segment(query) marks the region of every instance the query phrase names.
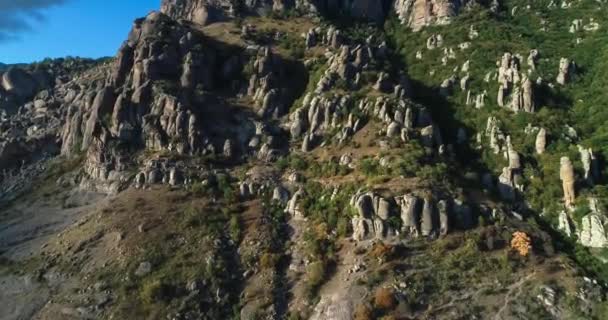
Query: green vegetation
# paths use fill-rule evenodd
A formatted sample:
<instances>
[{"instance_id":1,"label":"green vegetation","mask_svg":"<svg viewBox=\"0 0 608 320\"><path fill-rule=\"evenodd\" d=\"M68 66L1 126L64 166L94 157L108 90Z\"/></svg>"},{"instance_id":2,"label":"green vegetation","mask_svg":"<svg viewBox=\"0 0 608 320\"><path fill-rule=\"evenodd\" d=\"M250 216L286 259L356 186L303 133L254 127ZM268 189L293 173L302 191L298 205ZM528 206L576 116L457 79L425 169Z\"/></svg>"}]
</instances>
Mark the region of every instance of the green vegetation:
<instances>
[{"instance_id":1,"label":"green vegetation","mask_svg":"<svg viewBox=\"0 0 608 320\"><path fill-rule=\"evenodd\" d=\"M545 212L545 219L556 227L558 214L562 209L561 201L563 194L559 177L559 158L567 155L573 162L578 179L577 188L577 208L571 215L577 223L588 211L585 205L586 198L591 195L598 197L601 203L606 204L608 199L604 177L593 186L582 182L583 168L576 145L593 148L595 155L602 164L608 155L608 135L605 123L608 119L608 112L606 106L608 81L604 75L608 70L608 37L601 22L607 14L605 6L591 2L572 3L569 9L549 8L545 2L530 3L517 0L501 1L501 10L495 15L484 8L478 7L464 12L449 25L428 27L419 32L412 32L403 27L393 15L385 25L390 45L396 49L395 65L404 67L412 81L415 100L431 108L433 119L438 122L444 136L453 144L457 128L465 128L470 138L467 146L461 146L456 151L463 166L481 173L491 172L497 177L506 163L503 156L489 151L487 138L483 137L484 150L476 152L475 134L484 134L488 117L493 116L499 120L501 129L510 136L513 146L520 154L523 166L523 183L525 198L535 213ZM536 86L536 112L516 114L496 104L497 81L492 77L489 82L483 81L487 73L496 71L496 64L505 52L520 55L521 74L528 71L527 58L532 49L537 49L540 54L536 68L528 75L532 79L543 78L542 84ZM459 69L466 61L470 61L470 87L473 95L487 90L486 106L479 110L465 104L467 93L455 88L451 96L444 98L437 94L439 83L453 75L462 77L466 74ZM577 63L577 72L568 84L552 86L558 73L559 60L563 57L570 58ZM528 125L545 128L548 133L547 151L541 156L535 153L535 133L527 134L525 129ZM600 23L600 30L570 32L571 22L581 18L584 26L594 21ZM443 36L443 47L432 50L426 49L426 40L435 33ZM428 168L417 173L430 178L443 176L443 172ZM442 64L444 49L453 48L456 58L447 60L447 65ZM597 265L587 260L588 256L577 251L571 255L589 265ZM568 137L566 125L575 128L579 138ZM478 33L478 37L470 40L469 33L471 25ZM470 42L470 49L461 50L458 45ZM422 53L422 59L415 58L418 51ZM595 273L603 274L600 267Z\"/></svg>"}]
</instances>

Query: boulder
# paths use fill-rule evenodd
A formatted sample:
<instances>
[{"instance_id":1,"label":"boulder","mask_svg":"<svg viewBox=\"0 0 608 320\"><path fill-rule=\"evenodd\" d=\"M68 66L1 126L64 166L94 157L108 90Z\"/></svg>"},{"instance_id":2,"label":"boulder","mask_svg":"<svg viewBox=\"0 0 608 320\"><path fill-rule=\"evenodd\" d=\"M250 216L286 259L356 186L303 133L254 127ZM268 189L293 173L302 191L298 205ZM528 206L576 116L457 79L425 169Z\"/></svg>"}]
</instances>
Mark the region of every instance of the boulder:
<instances>
[{"instance_id":1,"label":"boulder","mask_svg":"<svg viewBox=\"0 0 608 320\"><path fill-rule=\"evenodd\" d=\"M7 92L16 95L18 98L23 99L31 98L36 92L38 85L35 79L28 73L22 69L18 68L11 68L2 75L1 87Z\"/></svg>"}]
</instances>

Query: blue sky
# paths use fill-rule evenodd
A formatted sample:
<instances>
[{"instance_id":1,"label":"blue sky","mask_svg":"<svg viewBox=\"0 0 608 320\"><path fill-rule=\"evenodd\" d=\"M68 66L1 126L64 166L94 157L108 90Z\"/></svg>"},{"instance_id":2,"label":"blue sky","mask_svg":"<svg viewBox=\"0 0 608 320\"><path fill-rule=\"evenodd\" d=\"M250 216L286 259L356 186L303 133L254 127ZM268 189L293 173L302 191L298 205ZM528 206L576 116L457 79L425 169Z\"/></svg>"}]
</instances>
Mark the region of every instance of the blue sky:
<instances>
[{"instance_id":1,"label":"blue sky","mask_svg":"<svg viewBox=\"0 0 608 320\"><path fill-rule=\"evenodd\" d=\"M69 55L94 58L114 55L121 44L126 38L135 18L145 16L150 10L157 10L160 6L160 0L0 0L0 63L27 63L41 60L47 57L55 58Z\"/></svg>"}]
</instances>

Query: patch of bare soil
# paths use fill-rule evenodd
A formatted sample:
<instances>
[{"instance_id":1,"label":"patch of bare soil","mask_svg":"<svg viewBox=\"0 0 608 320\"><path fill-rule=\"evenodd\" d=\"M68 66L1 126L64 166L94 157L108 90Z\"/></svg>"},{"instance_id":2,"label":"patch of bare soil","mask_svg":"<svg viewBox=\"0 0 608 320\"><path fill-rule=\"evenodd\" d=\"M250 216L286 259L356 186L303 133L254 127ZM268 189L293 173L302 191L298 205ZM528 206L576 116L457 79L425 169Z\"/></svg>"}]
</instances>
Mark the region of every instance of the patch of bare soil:
<instances>
[{"instance_id":1,"label":"patch of bare soil","mask_svg":"<svg viewBox=\"0 0 608 320\"><path fill-rule=\"evenodd\" d=\"M36 318L39 311L45 307L55 292L72 288L75 283L74 279L70 279L63 273L46 269L51 262L44 258L44 252L49 243L61 237L64 232L74 226L84 223L98 207L107 201L107 197L103 194L87 192L76 189L72 190L62 190L51 188L44 188L45 192L38 192L25 195L0 212L0 267L0 319L7 320Z\"/></svg>"},{"instance_id":2,"label":"patch of bare soil","mask_svg":"<svg viewBox=\"0 0 608 320\"><path fill-rule=\"evenodd\" d=\"M83 191L76 190L63 194L44 194L38 198L31 199L27 198L0 212L0 252L2 256L11 260L21 260L39 254L41 248L44 244L67 228L85 217L105 200L105 195Z\"/></svg>"},{"instance_id":3,"label":"patch of bare soil","mask_svg":"<svg viewBox=\"0 0 608 320\"><path fill-rule=\"evenodd\" d=\"M338 261L335 272L331 278L321 289L319 293L320 300L314 309L310 319L315 320L333 319L336 320L348 320L352 319L355 308L358 304L365 300L368 293L366 288L357 284L358 280L366 276L364 267L362 265L362 257L356 254L356 244L347 240L341 241L341 249L339 253L340 260Z\"/></svg>"}]
</instances>

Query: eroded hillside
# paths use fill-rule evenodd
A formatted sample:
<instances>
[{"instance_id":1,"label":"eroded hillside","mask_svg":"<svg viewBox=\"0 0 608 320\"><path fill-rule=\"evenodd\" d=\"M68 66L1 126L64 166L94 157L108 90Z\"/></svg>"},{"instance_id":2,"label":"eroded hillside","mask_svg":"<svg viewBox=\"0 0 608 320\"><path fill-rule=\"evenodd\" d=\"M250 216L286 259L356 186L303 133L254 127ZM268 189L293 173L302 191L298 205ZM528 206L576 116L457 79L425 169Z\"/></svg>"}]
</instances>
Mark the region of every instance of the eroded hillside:
<instances>
[{"instance_id":1,"label":"eroded hillside","mask_svg":"<svg viewBox=\"0 0 608 320\"><path fill-rule=\"evenodd\" d=\"M0 292L1 319L602 319L607 316L606 291L606 234L603 118L606 39L603 2L441 1L283 1L163 0L160 10L136 21L113 60L55 60L3 72L0 90L0 164L4 172L0 182Z\"/></svg>"}]
</instances>

